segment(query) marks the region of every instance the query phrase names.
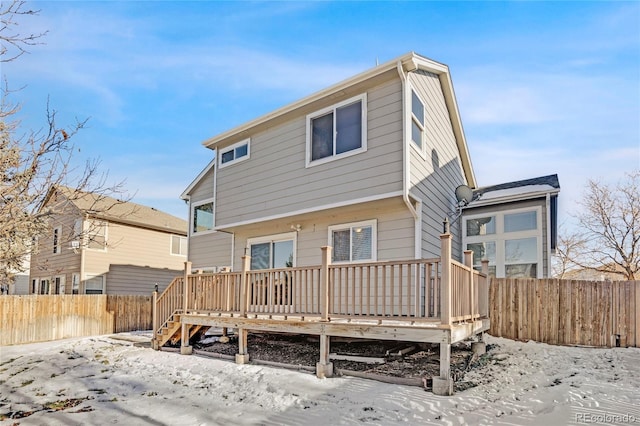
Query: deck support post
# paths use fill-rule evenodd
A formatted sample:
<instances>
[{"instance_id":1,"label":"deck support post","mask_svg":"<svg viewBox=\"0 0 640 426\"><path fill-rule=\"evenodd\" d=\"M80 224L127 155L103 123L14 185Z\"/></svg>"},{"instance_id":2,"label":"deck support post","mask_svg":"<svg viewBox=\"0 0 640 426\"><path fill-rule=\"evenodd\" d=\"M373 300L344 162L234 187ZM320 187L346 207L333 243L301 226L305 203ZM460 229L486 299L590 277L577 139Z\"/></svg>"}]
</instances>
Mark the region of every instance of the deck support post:
<instances>
[{"instance_id":1,"label":"deck support post","mask_svg":"<svg viewBox=\"0 0 640 426\"><path fill-rule=\"evenodd\" d=\"M322 254L322 260L320 274L320 297L321 317L321 321L329 321L330 304L329 289L329 266L331 262L331 258L332 246L321 246Z\"/></svg>"},{"instance_id":2,"label":"deck support post","mask_svg":"<svg viewBox=\"0 0 640 426\"><path fill-rule=\"evenodd\" d=\"M238 353L235 357L235 362L238 364L245 364L249 363L249 358L247 341L248 337L248 330L244 328L238 328L238 340L239 348Z\"/></svg>"},{"instance_id":3,"label":"deck support post","mask_svg":"<svg viewBox=\"0 0 640 426\"><path fill-rule=\"evenodd\" d=\"M190 290L189 285L189 276L191 273L191 268L192 262L188 261L185 262L183 293L183 315L187 314L188 310ZM181 315L181 345L180 354L192 354L192 348L189 344L189 327L183 321Z\"/></svg>"},{"instance_id":4,"label":"deck support post","mask_svg":"<svg viewBox=\"0 0 640 426\"><path fill-rule=\"evenodd\" d=\"M451 347L451 343L440 343L440 377L433 377L433 393L437 395L448 396L453 394L453 381L450 376L450 369Z\"/></svg>"},{"instance_id":5,"label":"deck support post","mask_svg":"<svg viewBox=\"0 0 640 426\"><path fill-rule=\"evenodd\" d=\"M330 344L330 336L324 334L320 334L320 359L316 366L316 374L318 378L328 378L333 376L333 364L329 362Z\"/></svg>"},{"instance_id":6,"label":"deck support post","mask_svg":"<svg viewBox=\"0 0 640 426\"><path fill-rule=\"evenodd\" d=\"M476 303L475 296L474 275L473 262L473 250L464 250L464 263L469 269L469 287L470 307L470 311L471 319L474 320L475 318L475 307Z\"/></svg>"}]
</instances>

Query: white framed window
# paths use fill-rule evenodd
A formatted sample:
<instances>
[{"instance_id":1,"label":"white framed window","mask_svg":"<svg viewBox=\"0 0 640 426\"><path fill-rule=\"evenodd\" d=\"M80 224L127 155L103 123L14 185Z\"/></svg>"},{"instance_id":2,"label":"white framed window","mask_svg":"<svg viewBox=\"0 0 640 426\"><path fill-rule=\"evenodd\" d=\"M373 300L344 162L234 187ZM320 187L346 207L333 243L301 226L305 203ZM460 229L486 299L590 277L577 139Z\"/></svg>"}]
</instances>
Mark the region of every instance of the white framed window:
<instances>
[{"instance_id":1,"label":"white framed window","mask_svg":"<svg viewBox=\"0 0 640 426\"><path fill-rule=\"evenodd\" d=\"M51 282L50 278L46 277L48 278L41 278L40 281L39 289L38 293L44 295L50 294L51 288Z\"/></svg>"},{"instance_id":2,"label":"white framed window","mask_svg":"<svg viewBox=\"0 0 640 426\"><path fill-rule=\"evenodd\" d=\"M86 232L87 241L86 246L89 249L99 251L107 251L107 243L108 223L105 221L95 220L91 220L87 229Z\"/></svg>"},{"instance_id":3,"label":"white framed window","mask_svg":"<svg viewBox=\"0 0 640 426\"><path fill-rule=\"evenodd\" d=\"M60 244L61 246L61 240L62 232L60 227L57 227L53 229L53 234L52 238L53 246L52 253L55 254L59 254L61 249Z\"/></svg>"},{"instance_id":4,"label":"white framed window","mask_svg":"<svg viewBox=\"0 0 640 426\"><path fill-rule=\"evenodd\" d=\"M170 237L171 243L170 252L172 255L185 256L187 255L187 238L182 236L176 235L171 235Z\"/></svg>"},{"instance_id":5,"label":"white framed window","mask_svg":"<svg viewBox=\"0 0 640 426\"><path fill-rule=\"evenodd\" d=\"M308 167L363 152L367 149L366 123L367 111L366 105L367 101L366 94L363 94L307 115L306 120L306 166Z\"/></svg>"},{"instance_id":6,"label":"white framed window","mask_svg":"<svg viewBox=\"0 0 640 426\"><path fill-rule=\"evenodd\" d=\"M328 231L328 245L333 246L332 255L332 263L343 263L354 262L377 261L377 220L370 220L365 221L329 226Z\"/></svg>"},{"instance_id":7,"label":"white framed window","mask_svg":"<svg viewBox=\"0 0 640 426\"><path fill-rule=\"evenodd\" d=\"M424 150L425 116L425 109L424 104L420 98L414 90L412 90L411 105L411 140L421 152Z\"/></svg>"},{"instance_id":8,"label":"white framed window","mask_svg":"<svg viewBox=\"0 0 640 426\"><path fill-rule=\"evenodd\" d=\"M105 280L103 275L89 275L88 273L85 283L85 294L105 294Z\"/></svg>"},{"instance_id":9,"label":"white framed window","mask_svg":"<svg viewBox=\"0 0 640 426\"><path fill-rule=\"evenodd\" d=\"M489 274L494 276L511 278L526 277L538 278L542 276L542 207L507 210L506 211L465 216L463 228L465 231L463 239L463 246L467 249L473 251L473 260L474 268L481 270L481 261L485 258L489 260Z\"/></svg>"},{"instance_id":10,"label":"white framed window","mask_svg":"<svg viewBox=\"0 0 640 426\"><path fill-rule=\"evenodd\" d=\"M296 252L297 232L286 233L247 239L247 246L251 257L250 270L293 267L296 266Z\"/></svg>"},{"instance_id":11,"label":"white framed window","mask_svg":"<svg viewBox=\"0 0 640 426\"><path fill-rule=\"evenodd\" d=\"M72 276L72 294L79 294L80 279L80 275L77 273L73 273Z\"/></svg>"},{"instance_id":12,"label":"white framed window","mask_svg":"<svg viewBox=\"0 0 640 426\"><path fill-rule=\"evenodd\" d=\"M191 215L192 219L191 230L191 235L199 235L213 231L214 219L214 203L212 199L200 201L192 204L192 210Z\"/></svg>"},{"instance_id":13,"label":"white framed window","mask_svg":"<svg viewBox=\"0 0 640 426\"><path fill-rule=\"evenodd\" d=\"M247 139L227 147L223 148L219 150L219 167L221 168L246 160L250 158L250 139Z\"/></svg>"},{"instance_id":14,"label":"white framed window","mask_svg":"<svg viewBox=\"0 0 640 426\"><path fill-rule=\"evenodd\" d=\"M63 275L58 275L60 276L55 276L53 279L53 294L65 294L65 276Z\"/></svg>"}]
</instances>

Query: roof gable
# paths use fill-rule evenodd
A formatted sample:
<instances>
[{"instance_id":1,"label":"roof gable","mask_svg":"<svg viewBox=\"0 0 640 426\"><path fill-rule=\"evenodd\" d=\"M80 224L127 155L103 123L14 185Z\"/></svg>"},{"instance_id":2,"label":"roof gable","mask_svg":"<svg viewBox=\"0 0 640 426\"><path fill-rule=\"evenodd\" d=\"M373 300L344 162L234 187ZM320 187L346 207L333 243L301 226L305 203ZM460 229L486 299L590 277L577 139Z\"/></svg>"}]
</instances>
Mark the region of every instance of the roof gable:
<instances>
[{"instance_id":1,"label":"roof gable","mask_svg":"<svg viewBox=\"0 0 640 426\"><path fill-rule=\"evenodd\" d=\"M76 207L80 212L88 215L93 218L102 219L112 222L119 223L183 235L187 235L187 221L151 207L144 206L133 202L120 200L100 194L81 191L61 186L50 189L43 205L47 205L60 195L65 201Z\"/></svg>"}]
</instances>

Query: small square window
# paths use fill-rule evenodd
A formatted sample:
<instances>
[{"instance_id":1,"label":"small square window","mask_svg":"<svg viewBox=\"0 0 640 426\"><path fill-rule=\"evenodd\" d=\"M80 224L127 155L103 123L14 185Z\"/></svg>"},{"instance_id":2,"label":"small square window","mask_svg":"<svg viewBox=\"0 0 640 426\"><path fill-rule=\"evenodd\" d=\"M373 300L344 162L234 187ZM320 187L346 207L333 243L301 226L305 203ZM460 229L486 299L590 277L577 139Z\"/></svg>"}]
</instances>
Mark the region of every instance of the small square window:
<instances>
[{"instance_id":1,"label":"small square window","mask_svg":"<svg viewBox=\"0 0 640 426\"><path fill-rule=\"evenodd\" d=\"M213 201L198 204L193 206L193 214L192 233L199 233L213 230Z\"/></svg>"}]
</instances>

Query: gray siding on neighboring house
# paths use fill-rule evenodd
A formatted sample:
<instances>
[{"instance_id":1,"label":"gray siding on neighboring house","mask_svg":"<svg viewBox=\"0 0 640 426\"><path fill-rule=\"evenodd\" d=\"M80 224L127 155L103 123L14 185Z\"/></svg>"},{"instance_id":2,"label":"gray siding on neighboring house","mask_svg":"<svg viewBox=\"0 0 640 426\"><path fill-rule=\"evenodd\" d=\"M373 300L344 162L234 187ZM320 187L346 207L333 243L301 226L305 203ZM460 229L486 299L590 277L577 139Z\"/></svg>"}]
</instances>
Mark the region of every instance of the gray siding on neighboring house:
<instances>
[{"instance_id":1,"label":"gray siding on neighboring house","mask_svg":"<svg viewBox=\"0 0 640 426\"><path fill-rule=\"evenodd\" d=\"M543 276L548 277L550 273L548 269L548 248L547 233L548 231L546 218L548 214L546 206L546 199L544 198L522 201L491 205L469 209L465 209L464 214L466 216L476 215L485 213L488 214L493 214L510 210L527 208L532 207L542 207L542 212L541 222L542 226L542 252Z\"/></svg>"},{"instance_id":2,"label":"gray siding on neighboring house","mask_svg":"<svg viewBox=\"0 0 640 426\"><path fill-rule=\"evenodd\" d=\"M258 219L331 204L349 202L356 199L402 190L402 102L401 85L398 78L367 90L367 123L368 145L366 152L307 168L305 167L306 145L306 114L263 132L251 135L250 159L219 169L217 179L217 199L225 201L216 204L216 226ZM341 102L343 98L336 98L335 103Z\"/></svg>"},{"instance_id":3,"label":"gray siding on neighboring house","mask_svg":"<svg viewBox=\"0 0 640 426\"><path fill-rule=\"evenodd\" d=\"M408 74L408 79L412 88L425 104L425 154L420 153L413 142L409 142L410 146L410 193L423 201L422 214L422 258L428 258L440 256L440 241L439 236L443 230L443 221L447 216L451 222L451 231L454 236L452 251L455 259L460 260L461 244L458 221L453 221L450 215L455 209L455 198L454 189L461 184L466 184L458 149L450 118L438 75L419 70Z\"/></svg>"},{"instance_id":4,"label":"gray siding on neighboring house","mask_svg":"<svg viewBox=\"0 0 640 426\"><path fill-rule=\"evenodd\" d=\"M328 227L334 225L377 219L377 256L379 261L413 259L415 251L414 244L414 219L400 197L390 199L370 202L301 215L291 218L270 221L242 227L236 234L235 257L234 270L241 270L241 258L244 254L248 239L292 232L291 225L301 225L301 230L297 234L296 266L312 266L321 264L321 247L329 244Z\"/></svg>"},{"instance_id":5,"label":"gray siding on neighboring house","mask_svg":"<svg viewBox=\"0 0 640 426\"><path fill-rule=\"evenodd\" d=\"M106 276L106 294L111 295L144 295L148 296L153 293L156 282L158 285L158 291L162 293L175 277L181 276L183 272L179 270L173 270L165 268L156 268L128 265L113 265L112 263Z\"/></svg>"}]
</instances>

